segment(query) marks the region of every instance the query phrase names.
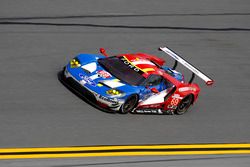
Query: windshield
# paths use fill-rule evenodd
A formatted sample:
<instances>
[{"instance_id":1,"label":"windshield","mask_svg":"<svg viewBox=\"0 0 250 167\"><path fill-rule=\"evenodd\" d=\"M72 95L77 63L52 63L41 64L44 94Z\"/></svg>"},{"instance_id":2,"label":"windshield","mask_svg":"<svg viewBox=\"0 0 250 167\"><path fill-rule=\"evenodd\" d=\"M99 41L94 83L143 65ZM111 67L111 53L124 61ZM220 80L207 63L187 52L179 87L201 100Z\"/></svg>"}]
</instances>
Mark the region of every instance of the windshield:
<instances>
[{"instance_id":1,"label":"windshield","mask_svg":"<svg viewBox=\"0 0 250 167\"><path fill-rule=\"evenodd\" d=\"M142 75L143 72L139 69L131 64L123 57L119 57L113 56L115 57L110 57L106 58L98 59L98 63L109 72L117 78L131 85L140 85L145 79Z\"/></svg>"}]
</instances>

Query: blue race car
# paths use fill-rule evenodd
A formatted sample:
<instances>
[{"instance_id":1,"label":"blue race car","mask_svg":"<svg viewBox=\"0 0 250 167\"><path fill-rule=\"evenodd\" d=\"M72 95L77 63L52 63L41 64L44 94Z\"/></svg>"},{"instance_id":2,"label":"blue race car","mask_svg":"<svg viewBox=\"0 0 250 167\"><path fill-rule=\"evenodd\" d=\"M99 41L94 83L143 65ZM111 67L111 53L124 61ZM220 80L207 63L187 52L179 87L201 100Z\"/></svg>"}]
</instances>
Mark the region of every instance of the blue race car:
<instances>
[{"instance_id":1,"label":"blue race car","mask_svg":"<svg viewBox=\"0 0 250 167\"><path fill-rule=\"evenodd\" d=\"M80 54L69 62L59 74L59 78L62 83L82 97L90 103L100 109L110 112L115 112L126 113L130 112L164 114L173 114L176 110L178 115L184 113L197 98L200 90L197 84L185 83L183 75L175 70L163 65L165 62L164 60L155 56L143 53L127 54L123 54L108 57L104 49L101 48L101 54ZM182 87L187 90L180 93L178 88ZM178 107L182 103L186 105L180 109ZM189 100L183 101L187 96Z\"/></svg>"}]
</instances>

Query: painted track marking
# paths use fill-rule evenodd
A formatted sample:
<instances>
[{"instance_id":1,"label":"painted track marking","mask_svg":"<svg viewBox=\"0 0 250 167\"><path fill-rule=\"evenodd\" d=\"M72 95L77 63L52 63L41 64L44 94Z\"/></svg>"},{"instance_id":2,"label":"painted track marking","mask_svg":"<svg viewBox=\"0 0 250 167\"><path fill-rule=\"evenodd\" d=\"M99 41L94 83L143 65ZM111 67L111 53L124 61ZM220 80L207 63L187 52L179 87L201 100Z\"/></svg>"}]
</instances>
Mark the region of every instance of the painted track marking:
<instances>
[{"instance_id":1,"label":"painted track marking","mask_svg":"<svg viewBox=\"0 0 250 167\"><path fill-rule=\"evenodd\" d=\"M206 155L211 154L209 155L216 154L250 154L250 143L243 144L188 144L166 145L131 145L109 146L87 146L67 147L29 148L0 148L0 159L15 159L38 158L62 158L85 157L89 157L112 156L142 156L179 155Z\"/></svg>"}]
</instances>

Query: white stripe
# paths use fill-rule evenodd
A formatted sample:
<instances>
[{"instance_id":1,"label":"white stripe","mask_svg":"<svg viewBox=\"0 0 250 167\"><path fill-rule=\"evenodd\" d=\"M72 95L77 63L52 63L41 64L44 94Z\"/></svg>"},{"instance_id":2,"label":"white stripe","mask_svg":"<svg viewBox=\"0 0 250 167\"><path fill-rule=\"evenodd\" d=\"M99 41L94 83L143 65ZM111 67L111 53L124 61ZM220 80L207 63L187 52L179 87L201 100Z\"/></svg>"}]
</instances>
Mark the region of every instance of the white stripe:
<instances>
[{"instance_id":1,"label":"white stripe","mask_svg":"<svg viewBox=\"0 0 250 167\"><path fill-rule=\"evenodd\" d=\"M96 63L95 62L91 63L90 63L82 66L80 67L90 72L91 73L95 71L96 71L97 67Z\"/></svg>"},{"instance_id":2,"label":"white stripe","mask_svg":"<svg viewBox=\"0 0 250 167\"><path fill-rule=\"evenodd\" d=\"M120 87L126 85L118 81L108 80L106 80L104 81L99 82L102 83L112 88L115 88Z\"/></svg>"},{"instance_id":3,"label":"white stripe","mask_svg":"<svg viewBox=\"0 0 250 167\"><path fill-rule=\"evenodd\" d=\"M145 60L140 60L131 62L133 65L144 64L154 65L155 67L155 64L149 61Z\"/></svg>"},{"instance_id":4,"label":"white stripe","mask_svg":"<svg viewBox=\"0 0 250 167\"><path fill-rule=\"evenodd\" d=\"M164 90L159 93L155 94L154 94L144 101L143 101L138 105L148 105L153 104L162 103L164 102L164 98L167 94L167 90Z\"/></svg>"}]
</instances>

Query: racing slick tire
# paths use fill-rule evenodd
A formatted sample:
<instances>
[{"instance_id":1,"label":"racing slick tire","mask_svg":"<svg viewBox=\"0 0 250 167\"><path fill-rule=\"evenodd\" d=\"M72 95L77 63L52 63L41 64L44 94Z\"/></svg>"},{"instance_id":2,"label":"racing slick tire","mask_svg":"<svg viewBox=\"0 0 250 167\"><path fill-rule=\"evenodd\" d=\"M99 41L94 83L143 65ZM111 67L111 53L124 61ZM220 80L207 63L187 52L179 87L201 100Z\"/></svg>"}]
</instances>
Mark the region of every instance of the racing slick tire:
<instances>
[{"instance_id":1,"label":"racing slick tire","mask_svg":"<svg viewBox=\"0 0 250 167\"><path fill-rule=\"evenodd\" d=\"M138 95L134 94L134 95L129 96L124 103L123 105L122 103L121 109L120 107L119 113L124 114L128 114L126 113L130 112L137 106L139 98L138 99Z\"/></svg>"},{"instance_id":2,"label":"racing slick tire","mask_svg":"<svg viewBox=\"0 0 250 167\"><path fill-rule=\"evenodd\" d=\"M190 94L188 95L182 99L180 103L178 105L177 109L175 110L175 114L180 115L181 115L187 112L189 108L193 102L194 97L192 96L194 95Z\"/></svg>"}]
</instances>

